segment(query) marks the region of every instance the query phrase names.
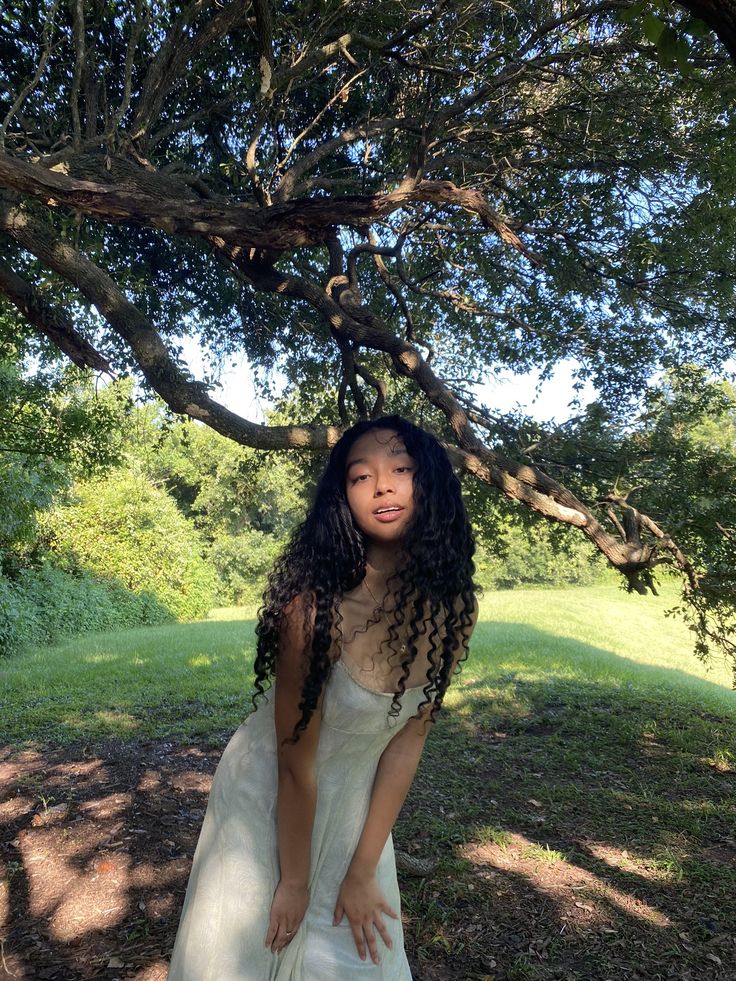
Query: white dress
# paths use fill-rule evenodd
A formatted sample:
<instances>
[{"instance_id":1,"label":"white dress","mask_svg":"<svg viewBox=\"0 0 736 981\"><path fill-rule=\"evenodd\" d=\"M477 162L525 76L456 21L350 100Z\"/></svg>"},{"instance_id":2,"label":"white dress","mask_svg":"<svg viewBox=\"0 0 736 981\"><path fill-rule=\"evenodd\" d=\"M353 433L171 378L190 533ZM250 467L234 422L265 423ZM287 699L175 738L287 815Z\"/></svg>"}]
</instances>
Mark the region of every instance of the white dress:
<instances>
[{"instance_id":1,"label":"white dress","mask_svg":"<svg viewBox=\"0 0 736 981\"><path fill-rule=\"evenodd\" d=\"M346 915L336 928L332 923L337 893L363 829L379 758L394 734L413 716L424 697L420 687L406 690L398 718L388 717L392 696L361 685L341 658L336 664L325 689L316 765L318 792L312 840L308 911L291 943L278 955L264 945L273 894L279 878L276 827L277 765L272 690L232 736L217 767L186 893L167 981L412 981L404 947L401 920L383 916L394 946L389 951L377 933L380 965L359 958ZM390 835L377 866L377 878L387 903L400 915L400 901L392 840Z\"/></svg>"}]
</instances>

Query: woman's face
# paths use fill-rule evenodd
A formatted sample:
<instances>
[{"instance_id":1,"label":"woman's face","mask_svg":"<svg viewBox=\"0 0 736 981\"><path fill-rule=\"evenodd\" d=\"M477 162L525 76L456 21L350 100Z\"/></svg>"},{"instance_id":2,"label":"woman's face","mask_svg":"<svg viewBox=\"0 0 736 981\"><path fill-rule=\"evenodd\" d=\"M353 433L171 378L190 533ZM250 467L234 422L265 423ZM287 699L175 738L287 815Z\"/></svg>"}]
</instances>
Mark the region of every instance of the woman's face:
<instances>
[{"instance_id":1,"label":"woman's face","mask_svg":"<svg viewBox=\"0 0 736 981\"><path fill-rule=\"evenodd\" d=\"M399 434L395 430L375 429L364 434L355 441L348 454L345 477L347 500L356 524L364 534L375 541L384 542L398 541L403 535L413 513L413 477L416 467L414 459L409 455Z\"/></svg>"}]
</instances>

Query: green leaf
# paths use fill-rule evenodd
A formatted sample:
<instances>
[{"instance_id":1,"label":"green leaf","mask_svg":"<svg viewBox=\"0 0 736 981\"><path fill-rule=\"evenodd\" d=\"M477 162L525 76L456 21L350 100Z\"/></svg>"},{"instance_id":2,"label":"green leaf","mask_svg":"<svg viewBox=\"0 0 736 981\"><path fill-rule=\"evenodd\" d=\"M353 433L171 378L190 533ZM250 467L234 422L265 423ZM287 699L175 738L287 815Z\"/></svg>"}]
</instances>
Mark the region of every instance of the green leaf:
<instances>
[{"instance_id":1,"label":"green leaf","mask_svg":"<svg viewBox=\"0 0 736 981\"><path fill-rule=\"evenodd\" d=\"M657 44L668 26L663 21L653 14L647 14L643 19L642 26L646 37L653 43Z\"/></svg>"},{"instance_id":2,"label":"green leaf","mask_svg":"<svg viewBox=\"0 0 736 981\"><path fill-rule=\"evenodd\" d=\"M693 17L686 21L682 28L683 32L695 38L701 38L706 36L711 33L709 26L701 19Z\"/></svg>"},{"instance_id":3,"label":"green leaf","mask_svg":"<svg viewBox=\"0 0 736 981\"><path fill-rule=\"evenodd\" d=\"M656 43L659 60L664 67L672 67L677 56L677 50L678 36L672 28L665 26Z\"/></svg>"},{"instance_id":4,"label":"green leaf","mask_svg":"<svg viewBox=\"0 0 736 981\"><path fill-rule=\"evenodd\" d=\"M691 65L689 59L691 51L689 43L685 37L681 37L677 39L675 46L675 57L677 64L681 71L685 74L689 73L691 69Z\"/></svg>"},{"instance_id":5,"label":"green leaf","mask_svg":"<svg viewBox=\"0 0 736 981\"><path fill-rule=\"evenodd\" d=\"M638 2L627 8L620 13L620 18L623 22L631 24L637 22L644 10L646 5L644 2Z\"/></svg>"}]
</instances>

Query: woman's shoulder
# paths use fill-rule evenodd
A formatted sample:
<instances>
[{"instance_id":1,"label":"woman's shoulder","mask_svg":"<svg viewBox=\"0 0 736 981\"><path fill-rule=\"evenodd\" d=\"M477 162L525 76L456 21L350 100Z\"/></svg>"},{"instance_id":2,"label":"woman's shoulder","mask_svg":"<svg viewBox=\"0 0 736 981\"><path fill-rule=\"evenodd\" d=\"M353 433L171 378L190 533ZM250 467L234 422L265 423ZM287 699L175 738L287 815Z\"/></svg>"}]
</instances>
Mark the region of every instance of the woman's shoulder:
<instances>
[{"instance_id":1,"label":"woman's shoulder","mask_svg":"<svg viewBox=\"0 0 736 981\"><path fill-rule=\"evenodd\" d=\"M304 590L291 598L282 608L282 616L288 620L298 617L302 617L312 611L316 608L316 593L312 590Z\"/></svg>"},{"instance_id":2,"label":"woman's shoulder","mask_svg":"<svg viewBox=\"0 0 736 981\"><path fill-rule=\"evenodd\" d=\"M282 638L294 642L299 640L304 641L311 633L315 623L316 607L316 595L311 591L304 591L293 597L282 607L280 615L280 630Z\"/></svg>"}]
</instances>

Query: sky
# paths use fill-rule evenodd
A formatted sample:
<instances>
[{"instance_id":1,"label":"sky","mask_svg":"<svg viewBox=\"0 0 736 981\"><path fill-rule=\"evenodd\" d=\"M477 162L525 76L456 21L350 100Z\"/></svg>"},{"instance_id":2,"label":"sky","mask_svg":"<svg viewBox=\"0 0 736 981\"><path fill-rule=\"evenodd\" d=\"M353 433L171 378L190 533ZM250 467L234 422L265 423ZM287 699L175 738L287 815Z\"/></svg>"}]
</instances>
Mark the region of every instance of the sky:
<instances>
[{"instance_id":1,"label":"sky","mask_svg":"<svg viewBox=\"0 0 736 981\"><path fill-rule=\"evenodd\" d=\"M568 359L558 365L550 379L540 384L538 370L519 374L504 370L475 389L480 401L493 411L504 413L514 408L519 408L540 422L562 423L579 412L596 397L596 389L589 383L577 394L573 387L574 360ZM229 357L219 376L221 387L212 391L212 396L231 410L254 422L264 422L264 410L269 408L268 401L258 398L254 391L252 373L246 357ZM200 349L192 339L184 338L183 343L183 356L195 377L202 377L204 366ZM726 372L736 373L736 359L732 359L723 366ZM579 407L569 405L577 397L580 401Z\"/></svg>"},{"instance_id":2,"label":"sky","mask_svg":"<svg viewBox=\"0 0 736 981\"><path fill-rule=\"evenodd\" d=\"M540 421L563 422L579 411L569 406L576 394L573 388L573 360L560 362L551 378L539 386L539 371L521 374L505 371L495 376L484 385L475 387L479 398L489 409L505 412L518 406ZM251 369L246 357L230 357L219 373L220 388L213 391L212 396L231 410L255 422L264 422L264 411L270 403L257 397L254 391ZM183 356L195 377L202 377L204 366L200 349L192 340L184 338L183 343ZM583 406L595 398L596 391L588 382L578 396Z\"/></svg>"}]
</instances>

